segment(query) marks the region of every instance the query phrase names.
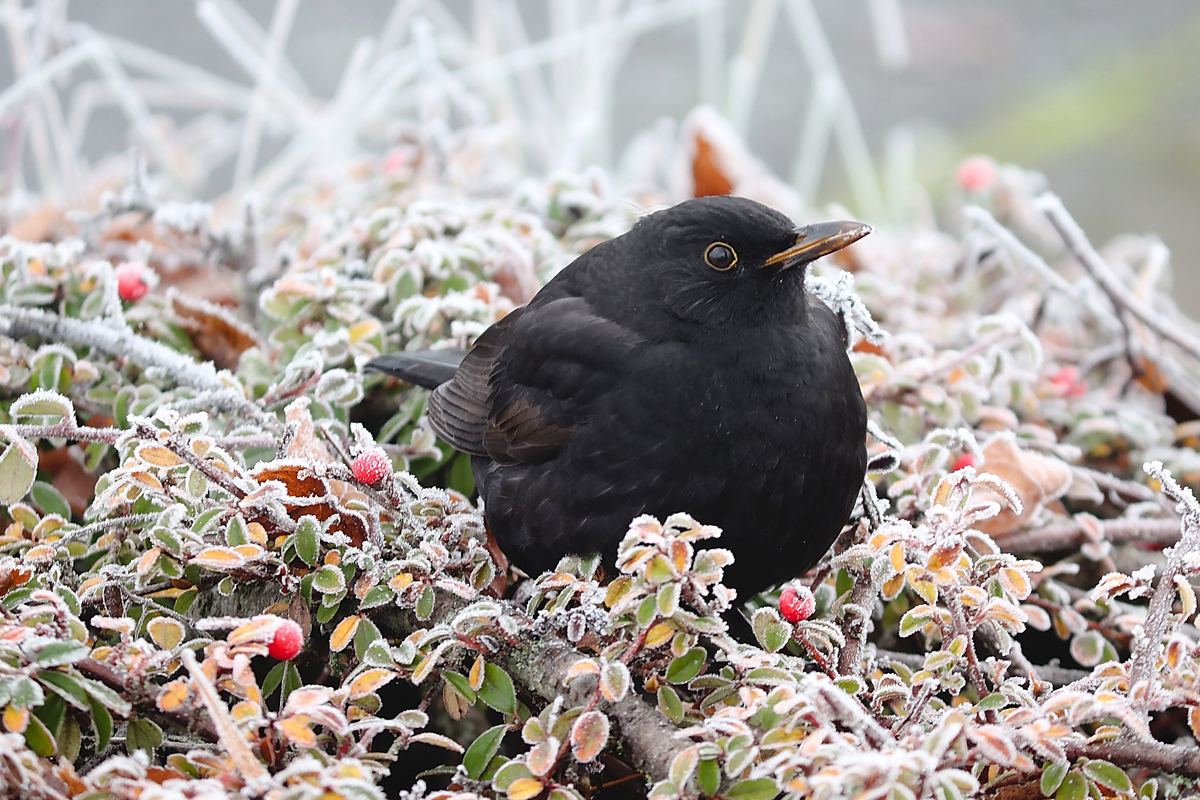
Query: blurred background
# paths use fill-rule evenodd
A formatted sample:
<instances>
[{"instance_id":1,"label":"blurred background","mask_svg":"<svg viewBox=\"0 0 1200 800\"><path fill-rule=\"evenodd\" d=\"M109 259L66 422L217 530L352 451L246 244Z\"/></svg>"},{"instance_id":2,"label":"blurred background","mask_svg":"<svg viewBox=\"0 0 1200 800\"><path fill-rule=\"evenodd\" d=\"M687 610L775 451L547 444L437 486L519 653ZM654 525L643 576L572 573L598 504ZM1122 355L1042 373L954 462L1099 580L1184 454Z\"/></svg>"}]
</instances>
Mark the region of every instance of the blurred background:
<instances>
[{"instance_id":1,"label":"blurred background","mask_svg":"<svg viewBox=\"0 0 1200 800\"><path fill-rule=\"evenodd\" d=\"M1200 317L1200 6L1192 0L1132 4L1121 0L1007 0L1003 3L921 0L360 0L335 3L318 0L88 0L84 2L9 0L1 6L7 33L0 65L0 133L9 220L45 199L82 203L88 171L137 143L159 167L168 162L180 192L208 200L279 189L334 145L344 151L384 152L399 119L445 115L453 126L514 119L530 171L601 166L619 176L634 140L668 129L701 103L716 108L774 173L795 187L808 209L836 201L871 222L908 223L915 203L935 209L956 186L957 166L974 153L1041 171L1097 244L1121 233L1156 233L1171 247L1179 306Z\"/></svg>"}]
</instances>

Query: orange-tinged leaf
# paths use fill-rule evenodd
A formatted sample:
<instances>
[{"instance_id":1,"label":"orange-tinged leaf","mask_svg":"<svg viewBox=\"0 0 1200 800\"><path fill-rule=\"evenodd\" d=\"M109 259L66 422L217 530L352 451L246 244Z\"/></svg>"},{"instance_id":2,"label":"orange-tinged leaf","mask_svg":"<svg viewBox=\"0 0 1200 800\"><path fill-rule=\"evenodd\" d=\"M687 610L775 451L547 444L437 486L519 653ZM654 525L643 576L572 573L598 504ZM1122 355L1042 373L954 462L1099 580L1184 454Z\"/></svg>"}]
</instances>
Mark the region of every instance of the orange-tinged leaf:
<instances>
[{"instance_id":1,"label":"orange-tinged leaf","mask_svg":"<svg viewBox=\"0 0 1200 800\"><path fill-rule=\"evenodd\" d=\"M671 560L677 572L682 573L686 570L692 555L692 548L687 542L676 539L671 542L670 546Z\"/></svg>"},{"instance_id":2,"label":"orange-tinged leaf","mask_svg":"<svg viewBox=\"0 0 1200 800\"><path fill-rule=\"evenodd\" d=\"M248 560L257 558L263 554L263 548L259 545L247 543L234 547L233 550Z\"/></svg>"},{"instance_id":3,"label":"orange-tinged leaf","mask_svg":"<svg viewBox=\"0 0 1200 800\"><path fill-rule=\"evenodd\" d=\"M1012 567L1005 567L1000 572L1000 580L1003 586L1018 599L1023 600L1028 596L1032 588L1031 583L1027 575L1021 570L1016 569Z\"/></svg>"},{"instance_id":4,"label":"orange-tinged leaf","mask_svg":"<svg viewBox=\"0 0 1200 800\"><path fill-rule=\"evenodd\" d=\"M280 619L269 616L261 616L253 619L235 628L226 638L227 643L232 646L253 642L271 642L280 623Z\"/></svg>"},{"instance_id":5,"label":"orange-tinged leaf","mask_svg":"<svg viewBox=\"0 0 1200 800\"><path fill-rule=\"evenodd\" d=\"M479 691L482 686L485 676L485 662L482 655L478 655L471 667L468 674L468 681L472 690Z\"/></svg>"},{"instance_id":6,"label":"orange-tinged leaf","mask_svg":"<svg viewBox=\"0 0 1200 800\"><path fill-rule=\"evenodd\" d=\"M609 732L609 720L603 712L594 710L584 712L575 721L571 728L570 739L573 753L576 759L582 762L588 762L596 758L604 748L608 740Z\"/></svg>"},{"instance_id":7,"label":"orange-tinged leaf","mask_svg":"<svg viewBox=\"0 0 1200 800\"><path fill-rule=\"evenodd\" d=\"M379 668L374 668L365 671L354 678L349 687L349 694L351 699L356 699L374 691L397 677L397 673L387 669Z\"/></svg>"},{"instance_id":8,"label":"orange-tinged leaf","mask_svg":"<svg viewBox=\"0 0 1200 800\"><path fill-rule=\"evenodd\" d=\"M161 482L155 477L149 473L142 471L136 471L129 474L133 480L155 491L161 491L163 487Z\"/></svg>"},{"instance_id":9,"label":"orange-tinged leaf","mask_svg":"<svg viewBox=\"0 0 1200 800\"><path fill-rule=\"evenodd\" d=\"M734 190L733 181L724 173L717 150L698 130L694 136L695 151L692 161L693 197L731 194Z\"/></svg>"},{"instance_id":10,"label":"orange-tinged leaf","mask_svg":"<svg viewBox=\"0 0 1200 800\"><path fill-rule=\"evenodd\" d=\"M949 567L944 567L935 571L932 577L933 583L939 586L948 586L957 583L959 575L957 571Z\"/></svg>"},{"instance_id":11,"label":"orange-tinged leaf","mask_svg":"<svg viewBox=\"0 0 1200 800\"><path fill-rule=\"evenodd\" d=\"M903 588L906 577L902 572L885 582L882 588L882 592L884 600L892 600L898 595Z\"/></svg>"},{"instance_id":12,"label":"orange-tinged leaf","mask_svg":"<svg viewBox=\"0 0 1200 800\"><path fill-rule=\"evenodd\" d=\"M56 551L54 547L50 545L41 544L32 547L25 551L23 556L23 560L29 563L42 563L52 561L56 558Z\"/></svg>"},{"instance_id":13,"label":"orange-tinged leaf","mask_svg":"<svg viewBox=\"0 0 1200 800\"><path fill-rule=\"evenodd\" d=\"M177 679L165 685L156 699L156 704L161 711L170 712L179 708L186 701L189 691L189 687L186 681L182 679Z\"/></svg>"},{"instance_id":14,"label":"orange-tinged leaf","mask_svg":"<svg viewBox=\"0 0 1200 800\"><path fill-rule=\"evenodd\" d=\"M652 627L647 633L645 640L645 646L652 648L657 647L670 640L675 631L673 627L665 622L660 622Z\"/></svg>"},{"instance_id":15,"label":"orange-tinged leaf","mask_svg":"<svg viewBox=\"0 0 1200 800\"><path fill-rule=\"evenodd\" d=\"M296 714L278 722L276 727L294 744L301 747L313 747L316 743L316 736L309 726L310 718L302 714Z\"/></svg>"},{"instance_id":16,"label":"orange-tinged leaf","mask_svg":"<svg viewBox=\"0 0 1200 800\"><path fill-rule=\"evenodd\" d=\"M928 569L931 571L936 571L955 564L958 560L958 556L961 551L959 547L940 547L930 554L928 561Z\"/></svg>"},{"instance_id":17,"label":"orange-tinged leaf","mask_svg":"<svg viewBox=\"0 0 1200 800\"><path fill-rule=\"evenodd\" d=\"M905 564L905 546L903 542L897 542L892 547L890 553L890 560L893 567L897 572L903 572Z\"/></svg>"},{"instance_id":18,"label":"orange-tinged leaf","mask_svg":"<svg viewBox=\"0 0 1200 800\"><path fill-rule=\"evenodd\" d=\"M171 587L144 595L145 597L153 599L175 599L181 596L187 589L175 587Z\"/></svg>"},{"instance_id":19,"label":"orange-tinged leaf","mask_svg":"<svg viewBox=\"0 0 1200 800\"><path fill-rule=\"evenodd\" d=\"M230 710L231 715L235 721L239 721L260 716L261 712L259 704L248 700L244 700L233 706Z\"/></svg>"},{"instance_id":20,"label":"orange-tinged leaf","mask_svg":"<svg viewBox=\"0 0 1200 800\"><path fill-rule=\"evenodd\" d=\"M402 592L406 588L413 583L413 577L410 573L404 572L396 575L388 582L389 588L398 593Z\"/></svg>"},{"instance_id":21,"label":"orange-tinged leaf","mask_svg":"<svg viewBox=\"0 0 1200 800\"><path fill-rule=\"evenodd\" d=\"M954 487L954 483L948 476L940 481L936 488L933 499L933 505L945 505Z\"/></svg>"},{"instance_id":22,"label":"orange-tinged leaf","mask_svg":"<svg viewBox=\"0 0 1200 800\"><path fill-rule=\"evenodd\" d=\"M5 729L14 733L19 733L24 732L28 725L30 712L28 708L17 708L9 704L4 710L2 717Z\"/></svg>"},{"instance_id":23,"label":"orange-tinged leaf","mask_svg":"<svg viewBox=\"0 0 1200 800\"><path fill-rule=\"evenodd\" d=\"M178 645L182 640L185 632L182 624L175 620L167 617L156 617L147 624L147 631L155 643L161 648L167 650L171 649Z\"/></svg>"},{"instance_id":24,"label":"orange-tinged leaf","mask_svg":"<svg viewBox=\"0 0 1200 800\"><path fill-rule=\"evenodd\" d=\"M596 661L592 659L580 659L572 664L565 678L569 681L585 675L599 674L600 668Z\"/></svg>"},{"instance_id":25,"label":"orange-tinged leaf","mask_svg":"<svg viewBox=\"0 0 1200 800\"><path fill-rule=\"evenodd\" d=\"M185 461L175 453L164 447L156 445L143 445L137 449L136 456L143 461L153 466L167 468L183 465Z\"/></svg>"},{"instance_id":26,"label":"orange-tinged leaf","mask_svg":"<svg viewBox=\"0 0 1200 800\"><path fill-rule=\"evenodd\" d=\"M543 789L542 783L534 778L519 778L511 783L507 790L507 795L510 800L530 800L540 794Z\"/></svg>"},{"instance_id":27,"label":"orange-tinged leaf","mask_svg":"<svg viewBox=\"0 0 1200 800\"><path fill-rule=\"evenodd\" d=\"M267 535L264 526L258 522L249 522L246 527L246 534L251 543L262 546L266 546L267 542Z\"/></svg>"},{"instance_id":28,"label":"orange-tinged leaf","mask_svg":"<svg viewBox=\"0 0 1200 800\"><path fill-rule=\"evenodd\" d=\"M162 553L162 549L158 547L152 547L143 554L139 560L135 571L140 575L147 573L157 560L158 556Z\"/></svg>"},{"instance_id":29,"label":"orange-tinged leaf","mask_svg":"<svg viewBox=\"0 0 1200 800\"><path fill-rule=\"evenodd\" d=\"M241 565L245 560L241 554L231 548L215 546L205 549L193 556L190 563L200 566L217 569Z\"/></svg>"},{"instance_id":30,"label":"orange-tinged leaf","mask_svg":"<svg viewBox=\"0 0 1200 800\"><path fill-rule=\"evenodd\" d=\"M909 584L918 595L929 604L934 604L937 602L938 592L937 588L932 581L924 580L919 580L913 581L910 575Z\"/></svg>"},{"instance_id":31,"label":"orange-tinged leaf","mask_svg":"<svg viewBox=\"0 0 1200 800\"><path fill-rule=\"evenodd\" d=\"M339 652L344 649L353 637L362 619L360 615L352 615L341 621L336 627L330 639L330 648L335 652Z\"/></svg>"}]
</instances>

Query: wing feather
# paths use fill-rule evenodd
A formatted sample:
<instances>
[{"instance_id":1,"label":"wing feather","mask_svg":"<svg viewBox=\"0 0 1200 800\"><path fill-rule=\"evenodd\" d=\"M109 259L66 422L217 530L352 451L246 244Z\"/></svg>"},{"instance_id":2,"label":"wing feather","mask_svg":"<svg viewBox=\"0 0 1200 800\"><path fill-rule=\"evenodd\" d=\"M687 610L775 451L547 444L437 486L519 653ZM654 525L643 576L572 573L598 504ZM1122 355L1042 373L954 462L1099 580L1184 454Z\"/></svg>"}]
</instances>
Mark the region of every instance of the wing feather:
<instances>
[{"instance_id":1,"label":"wing feather","mask_svg":"<svg viewBox=\"0 0 1200 800\"><path fill-rule=\"evenodd\" d=\"M596 314L586 300L577 296L559 297L513 312L487 330L463 360L453 379L439 387L429 401L429 418L438 434L455 448L476 455L487 456L500 464L535 463L553 458L570 443L577 427L588 422L595 400L611 388L626 367L628 358L642 343L641 338L623 326Z\"/></svg>"}]
</instances>

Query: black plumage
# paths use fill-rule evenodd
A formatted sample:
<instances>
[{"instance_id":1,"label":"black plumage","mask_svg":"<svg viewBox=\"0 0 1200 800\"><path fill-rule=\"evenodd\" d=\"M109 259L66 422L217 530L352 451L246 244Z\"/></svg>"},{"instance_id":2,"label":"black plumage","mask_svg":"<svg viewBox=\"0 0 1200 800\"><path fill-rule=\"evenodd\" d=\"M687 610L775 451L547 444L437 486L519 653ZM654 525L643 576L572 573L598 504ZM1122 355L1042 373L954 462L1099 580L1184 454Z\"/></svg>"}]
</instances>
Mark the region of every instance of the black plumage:
<instances>
[{"instance_id":1,"label":"black plumage","mask_svg":"<svg viewBox=\"0 0 1200 800\"><path fill-rule=\"evenodd\" d=\"M805 265L845 246L870 232L861 223L831 222L796 228L786 216L746 198L710 197L685 202L642 219L626 234L597 246L566 267L529 302L490 327L467 354L443 351L406 352L379 357L368 366L434 389L427 411L435 432L454 447L473 455L473 469L489 525L510 560L532 574L552 568L564 554L598 552L610 563L631 519L646 512L661 518L680 510L725 530L719 543L736 554L725 582L746 596L801 573L821 558L846 523L865 475L866 410L835 314L804 290Z\"/></svg>"}]
</instances>

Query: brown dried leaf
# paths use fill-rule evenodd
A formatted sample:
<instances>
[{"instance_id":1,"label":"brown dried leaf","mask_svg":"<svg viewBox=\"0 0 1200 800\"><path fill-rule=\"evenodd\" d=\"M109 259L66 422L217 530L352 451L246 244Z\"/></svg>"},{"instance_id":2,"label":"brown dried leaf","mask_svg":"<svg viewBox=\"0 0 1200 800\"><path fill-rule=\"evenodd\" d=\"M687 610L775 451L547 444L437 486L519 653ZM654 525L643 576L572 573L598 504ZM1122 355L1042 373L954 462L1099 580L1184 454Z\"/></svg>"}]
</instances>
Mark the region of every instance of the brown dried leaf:
<instances>
[{"instance_id":1,"label":"brown dried leaf","mask_svg":"<svg viewBox=\"0 0 1200 800\"><path fill-rule=\"evenodd\" d=\"M995 537L1003 536L1023 527L1043 504L1063 496L1072 484L1071 468L1060 460L1023 450L1017 445L1014 437L1010 434L995 437L982 448L982 460L978 470L997 476L1013 487L1022 504L1021 513L1008 506L1000 495L988 489L976 488L972 499L977 502L994 501L1001 505L1001 511L995 516L975 523L976 529Z\"/></svg>"},{"instance_id":2,"label":"brown dried leaf","mask_svg":"<svg viewBox=\"0 0 1200 800\"><path fill-rule=\"evenodd\" d=\"M227 308L193 296L171 291L169 297L178 325L188 332L194 345L201 354L219 369L236 369L242 353L260 343L254 331L239 320Z\"/></svg>"}]
</instances>

